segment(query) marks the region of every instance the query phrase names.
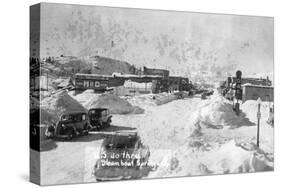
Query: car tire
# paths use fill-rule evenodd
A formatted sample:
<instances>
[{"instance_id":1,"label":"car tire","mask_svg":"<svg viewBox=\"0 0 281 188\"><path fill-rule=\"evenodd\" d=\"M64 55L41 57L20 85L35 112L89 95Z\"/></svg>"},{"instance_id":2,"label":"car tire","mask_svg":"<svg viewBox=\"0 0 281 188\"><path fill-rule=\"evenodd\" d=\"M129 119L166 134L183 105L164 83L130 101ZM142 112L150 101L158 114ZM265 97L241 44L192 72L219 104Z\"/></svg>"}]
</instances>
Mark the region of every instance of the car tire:
<instances>
[{"instance_id":1,"label":"car tire","mask_svg":"<svg viewBox=\"0 0 281 188\"><path fill-rule=\"evenodd\" d=\"M75 131L73 130L71 130L68 136L68 140L72 140L75 135Z\"/></svg>"}]
</instances>

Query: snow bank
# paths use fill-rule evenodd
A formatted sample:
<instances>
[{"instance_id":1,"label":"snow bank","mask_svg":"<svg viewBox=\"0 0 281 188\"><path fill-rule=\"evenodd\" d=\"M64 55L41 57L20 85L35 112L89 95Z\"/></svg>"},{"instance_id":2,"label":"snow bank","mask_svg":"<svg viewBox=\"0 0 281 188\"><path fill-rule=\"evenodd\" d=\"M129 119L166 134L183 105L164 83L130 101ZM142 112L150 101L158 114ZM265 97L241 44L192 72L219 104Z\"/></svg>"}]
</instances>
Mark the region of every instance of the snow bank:
<instances>
[{"instance_id":1,"label":"snow bank","mask_svg":"<svg viewBox=\"0 0 281 188\"><path fill-rule=\"evenodd\" d=\"M267 153L272 154L273 138L272 129L268 126L261 126L261 133L260 146L266 153L254 147L242 147L241 144L237 144L236 141L249 143L248 142L256 141L256 126L250 126L255 124L248 119L248 110L252 112L254 108L249 106L246 112L243 110L248 104L243 107L239 117L236 115L232 108L232 104L216 93L206 100L201 100L200 97L192 97L182 100L175 100L164 105L156 105L154 97L167 97L168 93L164 93L157 95L146 95L129 98L127 100L134 104L138 104L146 109L146 113L139 116L113 116L113 122L117 125L125 125L137 128L138 133L141 137L144 144L149 146L151 154L149 160L151 164L156 164L154 170L149 175L149 177L169 177L199 175L234 173L263 171L273 169L273 157L270 158Z\"/></svg>"},{"instance_id":2,"label":"snow bank","mask_svg":"<svg viewBox=\"0 0 281 188\"><path fill-rule=\"evenodd\" d=\"M94 92L95 91L90 89L76 95L72 95L72 97L85 107L86 109L95 108L108 108L111 114L140 114L144 112L144 110L137 106L132 105L124 99L112 94L98 94Z\"/></svg>"},{"instance_id":3,"label":"snow bank","mask_svg":"<svg viewBox=\"0 0 281 188\"><path fill-rule=\"evenodd\" d=\"M112 94L102 94L91 98L86 104L85 102L85 106L87 109L94 108L108 108L111 114L140 114L144 112L145 111L141 108L137 106L133 106L128 102L126 100L122 99L119 97Z\"/></svg>"},{"instance_id":4,"label":"snow bank","mask_svg":"<svg viewBox=\"0 0 281 188\"><path fill-rule=\"evenodd\" d=\"M154 94L145 94L141 95L137 95L132 97L127 97L123 98L125 99L133 105L137 106L141 106L143 108L147 108L151 107L156 106L155 101L153 99Z\"/></svg>"},{"instance_id":5,"label":"snow bank","mask_svg":"<svg viewBox=\"0 0 281 188\"><path fill-rule=\"evenodd\" d=\"M89 89L79 94L75 95L71 95L72 97L85 107L90 101L94 101L98 99L98 97L102 94L98 94L93 91L95 90Z\"/></svg>"},{"instance_id":6,"label":"snow bank","mask_svg":"<svg viewBox=\"0 0 281 188\"><path fill-rule=\"evenodd\" d=\"M166 93L152 94L148 94L138 95L130 97L124 97L127 101L134 105L139 106L146 109L149 109L158 105L159 106L173 101L179 99L179 95L180 95L184 98L185 98L189 97L187 92L179 92L175 93Z\"/></svg>"},{"instance_id":7,"label":"snow bank","mask_svg":"<svg viewBox=\"0 0 281 188\"><path fill-rule=\"evenodd\" d=\"M67 113L86 112L86 109L78 102L70 96L68 95L66 91L61 91L53 95L42 100L42 101L40 105L42 110L41 111L46 111L51 114L53 118L58 120L62 114Z\"/></svg>"},{"instance_id":8,"label":"snow bank","mask_svg":"<svg viewBox=\"0 0 281 188\"><path fill-rule=\"evenodd\" d=\"M163 149L172 148L176 148L180 145L184 144L189 136L197 133L199 118L198 111L194 110L194 108L200 99L190 101L180 100L176 100L172 102L168 103L164 105L158 106L154 104L154 108L148 108L143 116L137 117L128 117L128 119L123 117L118 117L120 122L126 122L132 126L138 128L138 131L142 139L143 143L149 145L152 150L161 148ZM191 109L186 107L183 104L191 105ZM112 120L117 121L117 117Z\"/></svg>"},{"instance_id":9,"label":"snow bank","mask_svg":"<svg viewBox=\"0 0 281 188\"><path fill-rule=\"evenodd\" d=\"M241 105L241 109L245 114L246 112L247 116L251 121L256 122L257 120L257 116L258 106L257 101L253 100L247 100ZM269 116L269 109L272 104L272 102L262 102L261 105L261 109L260 107L261 113L261 121L267 121L267 120Z\"/></svg>"},{"instance_id":10,"label":"snow bank","mask_svg":"<svg viewBox=\"0 0 281 188\"><path fill-rule=\"evenodd\" d=\"M215 128L219 129L224 127L225 126L229 126L233 128L243 126L250 126L254 125L246 116L246 114L242 112L241 111L238 117L235 112L233 110L232 104L225 99L221 96L217 94L214 94L209 101L206 105L206 106L201 109L201 115L200 113L201 119L201 123L210 128Z\"/></svg>"},{"instance_id":11,"label":"snow bank","mask_svg":"<svg viewBox=\"0 0 281 188\"><path fill-rule=\"evenodd\" d=\"M183 146L176 151L165 156L159 165L157 171L151 173L149 177L163 177L186 176L197 175L220 174L237 173L250 172L267 171L273 169L273 163L272 159L268 156L263 151L256 149L249 150L238 145L233 140L223 145L212 149L214 150L209 151L206 144L200 145L200 148L190 148ZM198 152L194 152L195 149Z\"/></svg>"},{"instance_id":12,"label":"snow bank","mask_svg":"<svg viewBox=\"0 0 281 188\"><path fill-rule=\"evenodd\" d=\"M155 96L155 103L158 105L162 105L177 99L179 98L174 94L166 93L161 93Z\"/></svg>"}]
</instances>

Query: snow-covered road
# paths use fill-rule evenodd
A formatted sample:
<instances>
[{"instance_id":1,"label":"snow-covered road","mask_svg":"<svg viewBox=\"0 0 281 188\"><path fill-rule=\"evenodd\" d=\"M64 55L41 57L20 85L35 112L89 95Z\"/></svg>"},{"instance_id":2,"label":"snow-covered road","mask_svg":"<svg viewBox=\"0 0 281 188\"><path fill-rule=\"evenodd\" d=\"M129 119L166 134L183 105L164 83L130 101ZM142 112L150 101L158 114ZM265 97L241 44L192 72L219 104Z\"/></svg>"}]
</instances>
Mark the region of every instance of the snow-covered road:
<instances>
[{"instance_id":1,"label":"snow-covered road","mask_svg":"<svg viewBox=\"0 0 281 188\"><path fill-rule=\"evenodd\" d=\"M261 124L261 150L254 147L256 131L256 124L253 118L255 115L254 108L255 103L249 103L243 106L241 116L237 117L232 110L231 104L216 93L210 98L203 100L198 96L174 101L159 106L152 102L150 96L140 98L136 97L133 101L139 106L145 110L145 114L131 115L114 115L111 129L107 131L123 131L132 128L136 128L144 144L149 146L151 154L150 159L150 164L156 164L155 170L150 173L148 177L168 177L197 175L218 174L261 171L273 169L273 128L265 124L267 107L263 105L264 112ZM91 173L96 160L94 156L99 150L103 137L100 135L91 135L69 142L57 142L57 148L42 153L41 158L42 165L41 170L44 181L53 184L78 181L91 182L96 180Z\"/></svg>"},{"instance_id":2,"label":"snow-covered road","mask_svg":"<svg viewBox=\"0 0 281 188\"><path fill-rule=\"evenodd\" d=\"M273 169L273 129L265 123L268 108L263 104L263 116L261 126L261 145L262 151L257 151L254 145L256 138L256 123L253 114L255 114L255 105L251 103L251 108L247 107L247 104L243 106L240 116L238 116L233 112L231 103L216 93L214 95L206 100L202 100L198 97L189 98L181 100L176 100L160 106L153 106L139 103L141 107L146 109L145 114L139 115L131 115L127 116L121 115L115 116L113 120L115 125L122 126L136 127L144 143L150 147L151 151L151 160L153 164L158 164L157 170L150 173L149 177L167 177L197 175L250 172L268 170ZM245 144L251 151L246 150L240 146Z\"/></svg>"},{"instance_id":3,"label":"snow-covered road","mask_svg":"<svg viewBox=\"0 0 281 188\"><path fill-rule=\"evenodd\" d=\"M183 143L185 137L186 138L189 136L195 128L194 123L195 119L191 116L199 109L201 105L205 104L205 101L202 101L199 97L190 98L181 100L176 100L166 104L159 106L154 106L150 108L147 107L145 113L140 115L115 115L113 118L113 125L121 126L136 127L144 143L149 145L151 148L155 148L168 149L177 147Z\"/></svg>"}]
</instances>

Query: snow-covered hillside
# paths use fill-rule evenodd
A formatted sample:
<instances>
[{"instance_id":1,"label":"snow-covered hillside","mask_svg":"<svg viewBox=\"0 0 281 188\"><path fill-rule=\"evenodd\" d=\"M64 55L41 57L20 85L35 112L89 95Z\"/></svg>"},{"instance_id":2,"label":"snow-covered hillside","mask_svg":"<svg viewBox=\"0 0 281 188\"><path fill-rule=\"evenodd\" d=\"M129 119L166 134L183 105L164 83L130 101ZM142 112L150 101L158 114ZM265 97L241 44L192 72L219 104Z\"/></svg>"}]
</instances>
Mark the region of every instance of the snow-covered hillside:
<instances>
[{"instance_id":1,"label":"snow-covered hillside","mask_svg":"<svg viewBox=\"0 0 281 188\"><path fill-rule=\"evenodd\" d=\"M270 50L272 48L270 34L270 21L264 21L265 26L261 31L256 18L244 18L225 16L225 20L216 15L209 15L205 17L201 14L192 13L160 12L144 10L126 9L115 9L103 7L96 7L78 6L74 7L70 5L56 6L45 4L42 9L42 28L41 53L42 57L53 56L68 55L85 58L98 55L126 61L139 67L144 66L159 68L164 68L170 70L172 75L190 75L195 72L199 74L206 71L215 74L224 74L227 72L234 72L235 69L243 69L249 72L256 70L248 69L250 65L254 64L260 69L255 72L263 71L267 72L272 69L273 57ZM266 69L262 68L260 64L265 64L269 65ZM269 37L264 42L261 36Z\"/></svg>"}]
</instances>

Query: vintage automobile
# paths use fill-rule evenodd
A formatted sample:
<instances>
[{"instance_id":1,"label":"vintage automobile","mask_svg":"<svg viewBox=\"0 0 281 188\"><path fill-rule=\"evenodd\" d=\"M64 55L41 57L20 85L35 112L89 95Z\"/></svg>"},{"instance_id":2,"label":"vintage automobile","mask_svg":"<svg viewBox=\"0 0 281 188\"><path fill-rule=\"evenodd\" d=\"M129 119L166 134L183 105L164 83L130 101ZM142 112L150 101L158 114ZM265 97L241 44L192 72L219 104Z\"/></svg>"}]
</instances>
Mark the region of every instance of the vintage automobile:
<instances>
[{"instance_id":1,"label":"vintage automobile","mask_svg":"<svg viewBox=\"0 0 281 188\"><path fill-rule=\"evenodd\" d=\"M89 119L90 125L91 125L93 129L99 130L103 128L109 127L112 121L112 119L111 121L112 115L109 114L108 109L104 108L91 108L88 112Z\"/></svg>"},{"instance_id":2,"label":"vintage automobile","mask_svg":"<svg viewBox=\"0 0 281 188\"><path fill-rule=\"evenodd\" d=\"M201 95L201 99L204 99L202 100L207 99L207 93L205 92L204 91Z\"/></svg>"},{"instance_id":3,"label":"vintage automobile","mask_svg":"<svg viewBox=\"0 0 281 188\"><path fill-rule=\"evenodd\" d=\"M201 94L201 99L204 99L202 100L207 99L207 96L209 96L213 95L214 91L215 90L210 89L205 91Z\"/></svg>"},{"instance_id":4,"label":"vintage automobile","mask_svg":"<svg viewBox=\"0 0 281 188\"><path fill-rule=\"evenodd\" d=\"M51 125L46 129L45 136L48 138L56 138L67 139L71 140L74 137L80 135L84 135L88 134L88 131L92 128L89 123L88 115L87 113L79 112L75 113L74 112L70 113L65 113L61 115L60 119L56 124L52 125Z\"/></svg>"},{"instance_id":5,"label":"vintage automobile","mask_svg":"<svg viewBox=\"0 0 281 188\"><path fill-rule=\"evenodd\" d=\"M142 143L140 138L136 132L125 132L121 133L116 133L113 135L107 137L103 142L100 149L100 153L99 158L96 163L94 167L93 175L95 176L97 181L108 181L112 180L133 179L138 179L142 177L147 176L151 169L148 164L150 153L149 148Z\"/></svg>"}]
</instances>

